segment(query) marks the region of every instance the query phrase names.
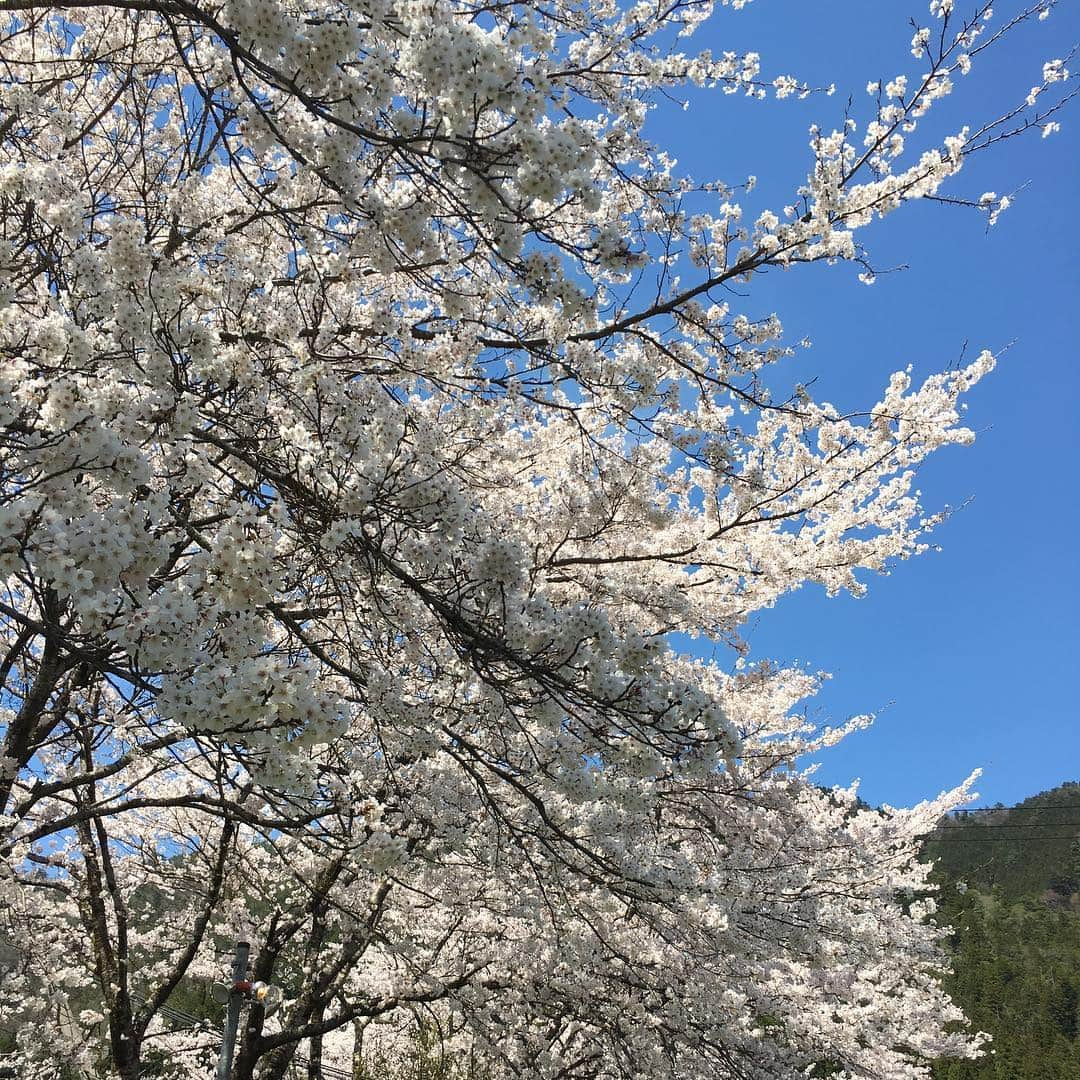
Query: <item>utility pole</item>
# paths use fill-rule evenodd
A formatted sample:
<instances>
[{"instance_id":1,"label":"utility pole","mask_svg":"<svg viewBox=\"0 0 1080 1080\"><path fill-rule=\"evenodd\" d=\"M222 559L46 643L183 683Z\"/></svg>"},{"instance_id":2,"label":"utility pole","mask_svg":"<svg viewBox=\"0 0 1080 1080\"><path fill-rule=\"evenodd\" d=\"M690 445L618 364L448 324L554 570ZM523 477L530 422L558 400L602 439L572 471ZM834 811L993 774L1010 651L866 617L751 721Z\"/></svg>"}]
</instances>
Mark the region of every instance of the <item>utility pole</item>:
<instances>
[{"instance_id":1,"label":"utility pole","mask_svg":"<svg viewBox=\"0 0 1080 1080\"><path fill-rule=\"evenodd\" d=\"M232 974L232 983L228 990L227 1009L224 1033L218 1063L216 1080L229 1080L241 1008L251 987L246 978L250 951L248 942L236 942Z\"/></svg>"}]
</instances>

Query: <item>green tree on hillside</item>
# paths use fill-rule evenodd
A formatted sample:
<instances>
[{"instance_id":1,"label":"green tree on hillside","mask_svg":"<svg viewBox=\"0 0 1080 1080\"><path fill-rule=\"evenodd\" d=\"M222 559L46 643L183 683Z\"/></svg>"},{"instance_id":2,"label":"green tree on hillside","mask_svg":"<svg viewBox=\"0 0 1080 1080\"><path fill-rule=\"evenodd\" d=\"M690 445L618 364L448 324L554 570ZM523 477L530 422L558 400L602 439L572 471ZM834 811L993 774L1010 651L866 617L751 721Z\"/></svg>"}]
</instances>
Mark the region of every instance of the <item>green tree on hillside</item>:
<instances>
[{"instance_id":1,"label":"green tree on hillside","mask_svg":"<svg viewBox=\"0 0 1080 1080\"><path fill-rule=\"evenodd\" d=\"M1080 843L1080 784L1069 783L1024 801L1020 806L984 814L951 816L942 826L964 832L938 832L925 849L937 862L936 876L941 888L937 920L953 927L954 968L945 985L977 1028L993 1036L985 1057L974 1061L936 1063L934 1080L1073 1080L1080 1075Z\"/></svg>"}]
</instances>

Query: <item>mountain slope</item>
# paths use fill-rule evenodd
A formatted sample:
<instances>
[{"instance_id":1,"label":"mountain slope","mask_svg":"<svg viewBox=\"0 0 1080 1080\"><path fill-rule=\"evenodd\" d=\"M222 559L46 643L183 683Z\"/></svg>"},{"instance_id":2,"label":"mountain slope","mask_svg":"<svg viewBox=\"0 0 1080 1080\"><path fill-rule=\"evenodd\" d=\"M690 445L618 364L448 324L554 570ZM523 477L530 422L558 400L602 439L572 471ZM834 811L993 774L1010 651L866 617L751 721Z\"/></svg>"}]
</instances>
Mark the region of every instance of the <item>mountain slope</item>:
<instances>
[{"instance_id":1,"label":"mountain slope","mask_svg":"<svg viewBox=\"0 0 1080 1080\"><path fill-rule=\"evenodd\" d=\"M949 817L924 849L937 863L936 877L942 886L937 920L953 928L954 971L946 984L975 1027L993 1036L987 1055L975 1062L943 1062L934 1066L935 1080L1077 1080L1080 1072L1080 783L1067 783L1023 801L1018 807Z\"/></svg>"}]
</instances>

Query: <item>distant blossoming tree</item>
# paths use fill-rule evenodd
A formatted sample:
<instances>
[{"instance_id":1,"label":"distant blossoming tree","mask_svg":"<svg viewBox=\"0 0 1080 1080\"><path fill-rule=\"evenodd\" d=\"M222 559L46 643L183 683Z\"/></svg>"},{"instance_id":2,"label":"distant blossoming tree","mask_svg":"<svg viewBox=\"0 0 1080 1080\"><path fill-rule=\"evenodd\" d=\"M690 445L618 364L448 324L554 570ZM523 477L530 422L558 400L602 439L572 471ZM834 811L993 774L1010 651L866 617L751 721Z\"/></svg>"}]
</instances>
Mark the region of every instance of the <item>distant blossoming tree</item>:
<instances>
[{"instance_id":1,"label":"distant blossoming tree","mask_svg":"<svg viewBox=\"0 0 1080 1080\"><path fill-rule=\"evenodd\" d=\"M759 56L679 52L713 3L223 0L0 0L0 564L0 918L7 956L0 1006L8 1058L23 1075L205 1076L214 1039L168 1032L179 988L220 972L233 935L253 942L253 976L282 984L289 1000L270 1021L254 1006L235 1061L236 1080L279 1080L301 1057L318 1077L324 1036L377 1022L445 1031L496 1077L924 1077L931 1057L976 1052L936 981L943 959L916 840L964 791L911 811L867 812L850 791L820 792L796 763L843 733L811 731L792 711L816 683L798 670L735 667L676 653L676 632L735 647L746 617L804 583L860 591L859 574L919 552L933 520L919 507L912 474L931 450L968 441L957 399L993 366L991 354L920 385L894 374L880 400L858 415L767 387L762 370L790 353L777 317L760 318L724 284L752 289L759 271L829 260L873 266L858 237L873 219L939 193L971 154L1024 129L1051 131L1075 81L1057 59L1011 113L935 138L924 119L987 50L1006 47L1013 27L1048 13L1048 0L1006 13L934 0L898 74L839 130L813 129L808 178L785 207L751 209L750 185L690 185L642 132L651 103L687 84L762 98L814 93L796 76L765 76ZM1007 203L990 195L971 204L992 219Z\"/></svg>"}]
</instances>

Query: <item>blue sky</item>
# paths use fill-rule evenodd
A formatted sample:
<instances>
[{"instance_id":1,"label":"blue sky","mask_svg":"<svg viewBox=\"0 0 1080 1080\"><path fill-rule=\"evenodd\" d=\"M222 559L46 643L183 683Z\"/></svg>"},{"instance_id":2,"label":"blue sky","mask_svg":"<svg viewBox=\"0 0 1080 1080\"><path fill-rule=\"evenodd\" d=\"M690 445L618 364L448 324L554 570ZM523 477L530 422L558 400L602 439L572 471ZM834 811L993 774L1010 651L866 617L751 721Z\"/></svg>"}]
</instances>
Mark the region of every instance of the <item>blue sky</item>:
<instances>
[{"instance_id":1,"label":"blue sky","mask_svg":"<svg viewBox=\"0 0 1080 1080\"><path fill-rule=\"evenodd\" d=\"M969 395L968 423L980 433L974 447L945 449L928 464L918 481L927 510L962 506L935 534L941 550L898 565L890 576L871 577L868 597L831 599L809 586L755 619L746 630L753 657L802 662L834 674L811 713L822 722L838 722L855 713L878 712L878 723L823 756L820 779L831 784L861 777L864 798L901 806L934 795L981 766L981 803L1012 802L1080 774L1078 583L1080 455L1080 377L1077 364L1080 216L1079 101L1061 117L1061 133L1015 139L969 163L945 193L969 196L1024 188L991 231L975 211L930 204L910 206L862 235L878 266L905 264L910 268L862 287L853 267L817 268L759 279L743 303L748 315L777 311L793 341L808 335L814 343L778 373L791 382L816 377L815 395L845 408L871 405L892 371L913 364L916 378L955 364L963 353L1008 349L995 372ZM680 171L737 184L753 173L759 186L741 201L751 222L765 207L779 210L806 176L808 125L837 128L850 95L861 123L868 118L867 82L918 71L909 51L910 17L929 22L925 2L817 0L812 4L757 0L741 13L723 9L693 41L704 47L761 52L764 75L790 73L819 85L836 82L836 95L776 104L695 93L688 111L666 107L652 121L652 135L679 158ZM1049 20L1021 28L996 57L983 57L941 114L941 122L995 117L1037 82L1044 60L1065 55L1080 38L1078 5L1063 3ZM999 4L998 19L1004 21L1014 5Z\"/></svg>"}]
</instances>

